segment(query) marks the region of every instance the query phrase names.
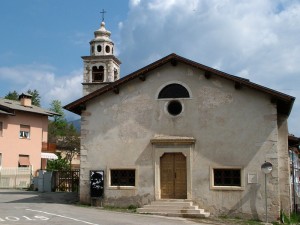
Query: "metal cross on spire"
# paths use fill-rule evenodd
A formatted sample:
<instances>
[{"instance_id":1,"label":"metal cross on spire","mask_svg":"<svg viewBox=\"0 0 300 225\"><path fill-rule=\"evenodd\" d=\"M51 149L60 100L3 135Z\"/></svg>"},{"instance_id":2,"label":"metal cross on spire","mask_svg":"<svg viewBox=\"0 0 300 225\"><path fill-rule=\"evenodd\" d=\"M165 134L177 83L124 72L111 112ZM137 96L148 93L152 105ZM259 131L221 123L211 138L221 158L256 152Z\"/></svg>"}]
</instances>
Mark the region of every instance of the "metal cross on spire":
<instances>
[{"instance_id":1,"label":"metal cross on spire","mask_svg":"<svg viewBox=\"0 0 300 225\"><path fill-rule=\"evenodd\" d=\"M102 15L102 21L104 21L104 14L107 13L104 9L100 12Z\"/></svg>"}]
</instances>

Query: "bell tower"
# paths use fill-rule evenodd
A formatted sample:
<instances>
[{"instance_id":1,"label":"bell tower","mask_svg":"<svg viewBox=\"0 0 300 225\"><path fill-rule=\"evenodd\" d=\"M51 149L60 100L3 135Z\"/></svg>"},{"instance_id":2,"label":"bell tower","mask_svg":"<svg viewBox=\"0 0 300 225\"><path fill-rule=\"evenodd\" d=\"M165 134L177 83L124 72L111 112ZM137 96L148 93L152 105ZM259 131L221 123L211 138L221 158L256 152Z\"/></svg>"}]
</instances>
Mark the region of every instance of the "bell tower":
<instances>
[{"instance_id":1,"label":"bell tower","mask_svg":"<svg viewBox=\"0 0 300 225\"><path fill-rule=\"evenodd\" d=\"M102 22L99 29L94 32L94 38L90 42L90 56L82 56L83 61L84 65L83 76L83 96L95 91L100 88L117 80L120 78L120 66L121 62L114 55L114 43L110 38L111 32L105 29L104 15L105 11L103 10Z\"/></svg>"}]
</instances>

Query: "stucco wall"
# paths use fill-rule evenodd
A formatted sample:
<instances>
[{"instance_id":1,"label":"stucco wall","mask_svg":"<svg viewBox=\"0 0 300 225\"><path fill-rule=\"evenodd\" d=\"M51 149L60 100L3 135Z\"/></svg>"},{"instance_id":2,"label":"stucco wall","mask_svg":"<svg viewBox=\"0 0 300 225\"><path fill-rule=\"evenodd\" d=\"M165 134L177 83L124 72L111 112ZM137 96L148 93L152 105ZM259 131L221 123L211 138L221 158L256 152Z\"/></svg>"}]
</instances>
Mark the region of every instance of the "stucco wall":
<instances>
[{"instance_id":1,"label":"stucco wall","mask_svg":"<svg viewBox=\"0 0 300 225\"><path fill-rule=\"evenodd\" d=\"M268 176L269 206L271 218L276 219L279 215L279 209L278 162L278 138L276 105L272 104L268 96L255 90L244 87L240 90L234 89L234 82L212 76L210 79L206 79L202 71L180 64L175 67L168 64L147 74L145 82L136 79L125 85L121 86L119 94L107 93L89 102L86 109L82 114L82 123L80 199L84 202L90 202L89 195L89 170L101 169L105 171L105 197L106 203L117 204L129 204L133 203L141 205L155 198L153 149L150 140L157 134L194 137L196 141L192 151L191 181L192 189L191 198L203 208L214 214L230 213L247 215L251 217L263 219L264 211L264 177L261 172L261 164L266 161L270 161L275 166L272 174ZM242 167L244 187L240 190L213 190L210 186L210 172L212 167L227 167ZM187 87L191 95L191 99L181 99L183 106L183 112L178 116L174 117L169 115L166 111L167 100L157 99L159 91L168 83L179 83ZM133 189L113 189L108 186L109 180L107 175L110 168L135 168L137 172L137 186ZM256 177L258 182L248 184L248 175Z\"/></svg>"},{"instance_id":2,"label":"stucco wall","mask_svg":"<svg viewBox=\"0 0 300 225\"><path fill-rule=\"evenodd\" d=\"M47 142L48 126L48 117L36 114L29 113L17 111L15 116L0 116L0 119L3 123L3 134L0 138L0 153L2 153L2 167L18 167L19 154L29 155L30 162L33 167L33 171L40 169L41 163L41 156L42 142ZM30 139L23 139L19 138L20 125L30 125Z\"/></svg>"}]
</instances>

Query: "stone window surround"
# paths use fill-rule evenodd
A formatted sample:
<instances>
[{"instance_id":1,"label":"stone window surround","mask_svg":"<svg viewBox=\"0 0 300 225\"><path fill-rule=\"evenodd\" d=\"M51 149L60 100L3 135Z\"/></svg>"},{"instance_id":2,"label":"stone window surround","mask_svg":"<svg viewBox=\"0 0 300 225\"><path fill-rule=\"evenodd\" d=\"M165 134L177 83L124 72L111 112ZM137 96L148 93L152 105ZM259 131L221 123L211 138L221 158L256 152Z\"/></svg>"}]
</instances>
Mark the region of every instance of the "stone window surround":
<instances>
[{"instance_id":1,"label":"stone window surround","mask_svg":"<svg viewBox=\"0 0 300 225\"><path fill-rule=\"evenodd\" d=\"M186 157L187 171L187 199L192 199L192 153L194 148L195 138L186 137L188 138L180 137L171 137L169 138L155 138L151 140L152 146L154 152L153 156L155 180L154 182L155 190L155 199L161 199L160 180L160 159L164 153L182 153Z\"/></svg>"},{"instance_id":2,"label":"stone window surround","mask_svg":"<svg viewBox=\"0 0 300 225\"><path fill-rule=\"evenodd\" d=\"M193 97L192 92L188 85L181 81L176 80L170 81L165 83L160 86L156 92L155 97L158 100L169 100L174 98L157 98L159 97L159 93L160 93L162 89L168 85L173 84L177 84L181 85L186 88L189 93L190 98L175 98L178 99L192 99Z\"/></svg>"},{"instance_id":3,"label":"stone window surround","mask_svg":"<svg viewBox=\"0 0 300 225\"><path fill-rule=\"evenodd\" d=\"M241 191L245 190L245 175L244 168L240 166L227 166L211 165L210 168L210 189L213 190L222 190L237 191ZM214 183L214 169L240 169L241 171L241 186L215 186Z\"/></svg>"},{"instance_id":4,"label":"stone window surround","mask_svg":"<svg viewBox=\"0 0 300 225\"><path fill-rule=\"evenodd\" d=\"M106 175L107 173L106 179L107 189L110 190L128 190L137 189L138 179L138 167L136 166L121 166L123 167L117 166L111 166L106 168ZM135 170L135 186L111 186L111 170L129 170L127 169L134 170Z\"/></svg>"},{"instance_id":5,"label":"stone window surround","mask_svg":"<svg viewBox=\"0 0 300 225\"><path fill-rule=\"evenodd\" d=\"M103 79L104 80L100 82L105 82L107 81L106 76L106 64L101 62L97 62L97 63L92 62L92 63L86 65L86 66L88 69L88 81L92 83L96 83L98 82L93 82L93 75L92 70L93 66L96 66L98 68L101 66L103 66L104 70Z\"/></svg>"}]
</instances>

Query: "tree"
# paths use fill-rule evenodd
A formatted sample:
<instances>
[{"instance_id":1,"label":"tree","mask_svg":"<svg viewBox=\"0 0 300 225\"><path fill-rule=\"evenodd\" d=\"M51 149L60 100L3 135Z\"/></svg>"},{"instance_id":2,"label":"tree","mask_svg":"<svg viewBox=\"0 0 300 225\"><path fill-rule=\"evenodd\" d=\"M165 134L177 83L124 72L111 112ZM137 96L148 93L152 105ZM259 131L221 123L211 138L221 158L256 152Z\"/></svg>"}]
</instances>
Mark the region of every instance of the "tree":
<instances>
[{"instance_id":1,"label":"tree","mask_svg":"<svg viewBox=\"0 0 300 225\"><path fill-rule=\"evenodd\" d=\"M4 98L6 99L18 101L19 95L16 91L12 91L14 92L9 92Z\"/></svg>"},{"instance_id":2,"label":"tree","mask_svg":"<svg viewBox=\"0 0 300 225\"><path fill-rule=\"evenodd\" d=\"M65 158L69 163L71 165L72 160L76 154L78 154L80 150L80 138L78 133L73 124L67 124L67 125L65 128L65 135L58 138L56 142L57 144L57 148L64 151L65 155Z\"/></svg>"},{"instance_id":3,"label":"tree","mask_svg":"<svg viewBox=\"0 0 300 225\"><path fill-rule=\"evenodd\" d=\"M60 154L58 155L58 159L54 160L48 160L47 163L47 170L50 171L67 170L71 169L70 168L70 165L66 159L62 158Z\"/></svg>"},{"instance_id":4,"label":"tree","mask_svg":"<svg viewBox=\"0 0 300 225\"><path fill-rule=\"evenodd\" d=\"M80 151L80 138L78 133L73 125L74 124L68 124L64 114L63 109L59 100L53 100L50 105L50 110L59 114L60 114L60 116L54 115L53 120L49 121L48 132L48 140L51 142L56 143L57 147L57 149L64 151L64 159L71 165L72 160L76 154Z\"/></svg>"},{"instance_id":5,"label":"tree","mask_svg":"<svg viewBox=\"0 0 300 225\"><path fill-rule=\"evenodd\" d=\"M49 138L50 140L54 138L56 141L56 137L60 136L64 136L66 131L66 128L68 124L66 119L65 118L65 117L61 103L59 100L53 100L50 104L50 109L48 110L55 112L60 115L54 115L53 117L53 121L50 121L48 129Z\"/></svg>"},{"instance_id":6,"label":"tree","mask_svg":"<svg viewBox=\"0 0 300 225\"><path fill-rule=\"evenodd\" d=\"M41 98L38 91L35 88L33 91L29 89L27 92L28 94L32 95L32 105L38 106L38 107L42 106L40 104ZM19 100L19 96L20 94L16 91L15 90L13 91L8 93L4 98L6 99L18 101Z\"/></svg>"},{"instance_id":7,"label":"tree","mask_svg":"<svg viewBox=\"0 0 300 225\"><path fill-rule=\"evenodd\" d=\"M32 91L30 89L26 92L31 95L32 95L32 104L39 107L41 106L40 103L41 98L38 91L35 89Z\"/></svg>"}]
</instances>

